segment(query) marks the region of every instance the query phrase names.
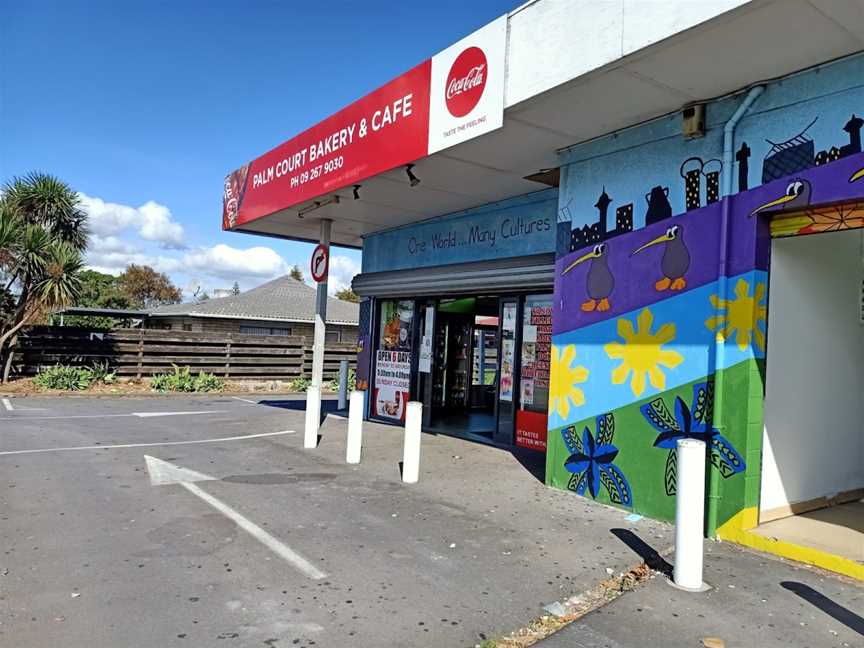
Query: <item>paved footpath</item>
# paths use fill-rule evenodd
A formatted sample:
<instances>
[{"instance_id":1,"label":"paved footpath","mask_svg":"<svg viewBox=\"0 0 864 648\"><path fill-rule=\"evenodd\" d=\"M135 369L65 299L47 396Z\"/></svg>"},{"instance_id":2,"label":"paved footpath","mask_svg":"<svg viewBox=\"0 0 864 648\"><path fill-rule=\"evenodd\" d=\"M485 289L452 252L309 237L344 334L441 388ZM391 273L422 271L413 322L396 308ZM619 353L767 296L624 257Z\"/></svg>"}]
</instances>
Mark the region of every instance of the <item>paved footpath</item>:
<instances>
[{"instance_id":1,"label":"paved footpath","mask_svg":"<svg viewBox=\"0 0 864 648\"><path fill-rule=\"evenodd\" d=\"M706 593L686 593L671 587L660 574L636 589L563 629L536 645L543 648L638 648L651 645L666 648L700 648L707 637L721 638L727 648L743 647L776 648L791 646L817 648L864 646L864 584L725 543L707 543L705 578L714 587Z\"/></svg>"}]
</instances>

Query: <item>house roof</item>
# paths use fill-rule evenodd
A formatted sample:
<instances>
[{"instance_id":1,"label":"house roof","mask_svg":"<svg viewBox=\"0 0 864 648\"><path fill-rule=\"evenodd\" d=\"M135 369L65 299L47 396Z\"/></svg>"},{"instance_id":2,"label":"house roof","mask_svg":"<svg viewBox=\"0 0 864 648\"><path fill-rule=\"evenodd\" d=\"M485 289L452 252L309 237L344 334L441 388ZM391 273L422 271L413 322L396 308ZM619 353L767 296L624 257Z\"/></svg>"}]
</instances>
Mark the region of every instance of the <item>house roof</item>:
<instances>
[{"instance_id":1,"label":"house roof","mask_svg":"<svg viewBox=\"0 0 864 648\"><path fill-rule=\"evenodd\" d=\"M183 316L314 323L316 289L287 275L285 275L242 293L220 298L214 298L198 303L188 303L168 305L157 308L150 313L151 317ZM359 305L333 298L328 298L327 307L327 322L335 324L350 324L357 325L359 321Z\"/></svg>"}]
</instances>

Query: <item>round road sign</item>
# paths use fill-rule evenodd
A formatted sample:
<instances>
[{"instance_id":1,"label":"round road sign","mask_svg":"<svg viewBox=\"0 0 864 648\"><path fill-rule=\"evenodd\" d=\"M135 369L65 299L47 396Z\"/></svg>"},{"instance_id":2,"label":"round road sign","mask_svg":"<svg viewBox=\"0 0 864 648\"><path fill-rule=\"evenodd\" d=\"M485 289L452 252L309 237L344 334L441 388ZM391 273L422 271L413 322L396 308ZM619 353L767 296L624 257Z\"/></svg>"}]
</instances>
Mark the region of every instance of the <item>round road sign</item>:
<instances>
[{"instance_id":1,"label":"round road sign","mask_svg":"<svg viewBox=\"0 0 864 648\"><path fill-rule=\"evenodd\" d=\"M312 279L318 284L326 280L328 272L329 260L329 247L320 243L315 249L312 254L310 266Z\"/></svg>"}]
</instances>

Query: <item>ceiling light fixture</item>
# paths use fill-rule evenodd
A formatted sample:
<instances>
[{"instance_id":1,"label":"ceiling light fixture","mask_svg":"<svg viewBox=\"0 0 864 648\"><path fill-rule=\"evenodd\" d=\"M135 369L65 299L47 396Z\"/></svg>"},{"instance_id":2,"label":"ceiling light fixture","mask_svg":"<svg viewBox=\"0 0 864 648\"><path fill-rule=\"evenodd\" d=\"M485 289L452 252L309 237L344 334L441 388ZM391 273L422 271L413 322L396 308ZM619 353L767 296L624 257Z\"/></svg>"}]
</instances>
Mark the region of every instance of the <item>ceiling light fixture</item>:
<instances>
[{"instance_id":1,"label":"ceiling light fixture","mask_svg":"<svg viewBox=\"0 0 864 648\"><path fill-rule=\"evenodd\" d=\"M322 207L332 204L339 204L340 200L338 195L334 195L328 199L320 201L314 201L313 203L302 208L298 212L298 218L303 219L305 215Z\"/></svg>"},{"instance_id":2,"label":"ceiling light fixture","mask_svg":"<svg viewBox=\"0 0 864 648\"><path fill-rule=\"evenodd\" d=\"M420 184L420 179L416 177L412 170L414 168L414 164L408 164L405 168L406 173L409 179L409 183L412 188Z\"/></svg>"}]
</instances>

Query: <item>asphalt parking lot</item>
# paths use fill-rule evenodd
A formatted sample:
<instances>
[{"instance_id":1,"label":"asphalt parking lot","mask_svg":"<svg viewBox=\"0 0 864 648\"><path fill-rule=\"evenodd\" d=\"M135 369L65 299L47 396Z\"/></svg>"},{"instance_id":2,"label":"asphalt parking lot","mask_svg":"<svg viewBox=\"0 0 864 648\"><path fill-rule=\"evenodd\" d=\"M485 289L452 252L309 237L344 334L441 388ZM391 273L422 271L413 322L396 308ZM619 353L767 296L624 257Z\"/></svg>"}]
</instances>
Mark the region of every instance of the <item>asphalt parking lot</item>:
<instances>
[{"instance_id":1,"label":"asphalt parking lot","mask_svg":"<svg viewBox=\"0 0 864 648\"><path fill-rule=\"evenodd\" d=\"M661 551L672 544L672 528L545 487L536 455L520 455L447 437L424 435L420 483L410 486L400 483L401 429L367 423L364 429L363 461L358 467L344 464L346 420L332 414L325 419L318 449L302 450L303 402L284 398L266 400L221 397L181 398L11 398L0 411L0 645L20 648L54 646L123 647L220 646L468 646L515 629L542 613L545 604L564 599L642 561L621 538L628 534ZM828 618L807 629L824 633ZM853 586L846 595L853 603L861 598Z\"/></svg>"}]
</instances>

